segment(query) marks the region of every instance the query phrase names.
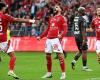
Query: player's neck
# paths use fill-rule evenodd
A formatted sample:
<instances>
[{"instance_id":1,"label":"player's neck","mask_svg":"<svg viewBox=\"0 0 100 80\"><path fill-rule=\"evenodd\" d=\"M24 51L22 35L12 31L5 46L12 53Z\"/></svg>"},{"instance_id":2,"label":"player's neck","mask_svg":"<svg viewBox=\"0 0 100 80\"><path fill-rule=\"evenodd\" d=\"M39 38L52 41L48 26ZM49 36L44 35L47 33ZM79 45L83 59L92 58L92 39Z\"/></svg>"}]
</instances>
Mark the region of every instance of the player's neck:
<instances>
[{"instance_id":1,"label":"player's neck","mask_svg":"<svg viewBox=\"0 0 100 80\"><path fill-rule=\"evenodd\" d=\"M58 16L62 14L60 13L59 11L56 15Z\"/></svg>"}]
</instances>

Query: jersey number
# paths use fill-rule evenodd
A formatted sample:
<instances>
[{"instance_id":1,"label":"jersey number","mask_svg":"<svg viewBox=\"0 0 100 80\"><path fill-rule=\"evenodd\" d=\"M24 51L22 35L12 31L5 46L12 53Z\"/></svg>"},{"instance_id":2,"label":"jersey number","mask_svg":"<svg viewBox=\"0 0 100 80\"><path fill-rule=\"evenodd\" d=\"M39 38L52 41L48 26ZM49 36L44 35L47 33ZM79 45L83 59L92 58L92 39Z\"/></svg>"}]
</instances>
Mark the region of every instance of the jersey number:
<instances>
[{"instance_id":1,"label":"jersey number","mask_svg":"<svg viewBox=\"0 0 100 80\"><path fill-rule=\"evenodd\" d=\"M79 27L77 23L75 23L75 30L79 30Z\"/></svg>"}]
</instances>

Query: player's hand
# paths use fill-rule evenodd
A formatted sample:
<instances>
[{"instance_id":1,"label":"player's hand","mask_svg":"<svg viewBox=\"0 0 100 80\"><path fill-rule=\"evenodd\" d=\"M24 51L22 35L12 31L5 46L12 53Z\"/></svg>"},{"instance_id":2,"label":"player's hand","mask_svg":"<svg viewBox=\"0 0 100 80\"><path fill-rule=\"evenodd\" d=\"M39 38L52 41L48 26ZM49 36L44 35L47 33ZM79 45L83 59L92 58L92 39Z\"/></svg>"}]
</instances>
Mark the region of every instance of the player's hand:
<instances>
[{"instance_id":1,"label":"player's hand","mask_svg":"<svg viewBox=\"0 0 100 80\"><path fill-rule=\"evenodd\" d=\"M34 19L30 19L29 22L31 23L35 23L35 20Z\"/></svg>"},{"instance_id":2,"label":"player's hand","mask_svg":"<svg viewBox=\"0 0 100 80\"><path fill-rule=\"evenodd\" d=\"M86 32L93 32L93 29L91 28L86 28Z\"/></svg>"},{"instance_id":3,"label":"player's hand","mask_svg":"<svg viewBox=\"0 0 100 80\"><path fill-rule=\"evenodd\" d=\"M39 36L38 35L37 40L40 40L42 38Z\"/></svg>"},{"instance_id":4,"label":"player's hand","mask_svg":"<svg viewBox=\"0 0 100 80\"><path fill-rule=\"evenodd\" d=\"M88 43L87 42L86 40L85 40L84 39L82 44L83 46Z\"/></svg>"},{"instance_id":5,"label":"player's hand","mask_svg":"<svg viewBox=\"0 0 100 80\"><path fill-rule=\"evenodd\" d=\"M61 39L63 37L60 35L58 35L58 38Z\"/></svg>"}]
</instances>

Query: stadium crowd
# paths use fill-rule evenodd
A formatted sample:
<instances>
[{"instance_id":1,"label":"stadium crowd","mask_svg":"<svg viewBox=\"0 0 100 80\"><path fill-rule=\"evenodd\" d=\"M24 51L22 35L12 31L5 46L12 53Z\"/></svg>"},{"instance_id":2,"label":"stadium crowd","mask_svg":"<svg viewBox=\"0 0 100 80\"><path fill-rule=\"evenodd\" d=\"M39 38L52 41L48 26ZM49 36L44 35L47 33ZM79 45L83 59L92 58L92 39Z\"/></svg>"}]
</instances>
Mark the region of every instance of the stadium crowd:
<instances>
[{"instance_id":1,"label":"stadium crowd","mask_svg":"<svg viewBox=\"0 0 100 80\"><path fill-rule=\"evenodd\" d=\"M12 3L9 4L9 12L8 10L9 14L10 14L15 17L22 18L28 18L26 19L30 18L33 19L33 18L37 20L35 24L23 23L14 23L9 25L12 35L13 36L37 36L41 34L46 28L48 24L48 12L50 12L50 9L53 8L54 5L58 3L61 5L62 5L63 11L62 11L64 16L68 19L68 33L65 35L69 36L73 36L73 19L75 14L77 14L77 8L80 6L84 6L86 9L86 13L88 18L87 21L87 25L89 26L92 20L92 19L95 15L95 8L96 4L100 1L98 0L12 0ZM88 36L92 36L96 35L92 32L93 33L88 33Z\"/></svg>"}]
</instances>

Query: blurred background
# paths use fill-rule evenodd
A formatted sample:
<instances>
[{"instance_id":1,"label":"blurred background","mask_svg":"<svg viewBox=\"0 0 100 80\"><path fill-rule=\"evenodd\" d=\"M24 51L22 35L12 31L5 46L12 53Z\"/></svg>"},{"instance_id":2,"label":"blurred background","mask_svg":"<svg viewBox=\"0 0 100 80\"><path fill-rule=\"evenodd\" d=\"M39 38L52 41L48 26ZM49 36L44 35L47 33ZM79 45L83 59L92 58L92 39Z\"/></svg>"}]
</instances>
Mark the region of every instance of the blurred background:
<instances>
[{"instance_id":1,"label":"blurred background","mask_svg":"<svg viewBox=\"0 0 100 80\"><path fill-rule=\"evenodd\" d=\"M11 31L11 36L37 36L39 35L46 29L47 25L47 21L46 19L48 15L47 14L51 7L52 8L55 4L60 3L62 5L63 9L63 14L68 20L68 33L66 33L66 36L73 36L73 19L74 15L77 13L77 8L80 6L84 6L86 9L86 13L88 17L88 18L87 22L89 26L92 20L93 16L95 16L95 7L96 5L100 0L0 0L7 3L9 7L8 13L13 16L15 17L22 18L29 18L33 19L34 18L40 20L36 23L38 24L33 24L25 23L27 24L21 23L10 24L9 27ZM95 33L88 33L88 36L95 36Z\"/></svg>"}]
</instances>

